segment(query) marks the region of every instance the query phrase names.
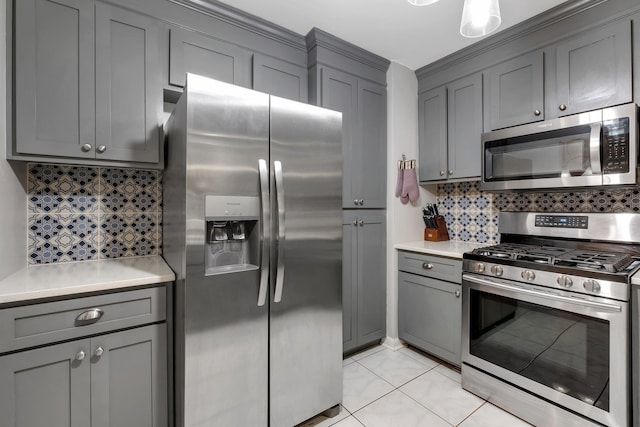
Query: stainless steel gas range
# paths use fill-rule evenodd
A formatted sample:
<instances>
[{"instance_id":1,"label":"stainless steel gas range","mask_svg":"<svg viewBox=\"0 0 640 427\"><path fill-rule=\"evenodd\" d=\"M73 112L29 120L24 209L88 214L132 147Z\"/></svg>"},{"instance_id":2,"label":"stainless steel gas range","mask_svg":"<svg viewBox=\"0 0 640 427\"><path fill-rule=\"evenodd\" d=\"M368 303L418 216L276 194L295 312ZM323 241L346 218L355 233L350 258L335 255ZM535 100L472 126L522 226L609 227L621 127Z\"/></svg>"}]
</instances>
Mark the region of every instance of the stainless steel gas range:
<instances>
[{"instance_id":1,"label":"stainless steel gas range","mask_svg":"<svg viewBox=\"0 0 640 427\"><path fill-rule=\"evenodd\" d=\"M464 388L510 411L533 424L543 426L573 426L600 425L626 427L631 424L630 385L630 280L640 267L640 214L588 214L500 213L501 244L478 249L463 255L463 312L462 383Z\"/></svg>"}]
</instances>

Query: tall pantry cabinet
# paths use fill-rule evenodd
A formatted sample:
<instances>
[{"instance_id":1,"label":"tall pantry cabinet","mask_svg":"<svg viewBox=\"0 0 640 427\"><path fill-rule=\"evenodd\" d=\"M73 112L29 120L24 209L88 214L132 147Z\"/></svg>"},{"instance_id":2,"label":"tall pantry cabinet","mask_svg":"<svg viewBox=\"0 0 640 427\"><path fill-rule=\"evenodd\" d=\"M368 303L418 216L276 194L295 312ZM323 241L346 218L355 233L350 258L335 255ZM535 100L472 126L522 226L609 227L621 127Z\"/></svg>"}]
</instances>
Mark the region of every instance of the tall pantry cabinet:
<instances>
[{"instance_id":1,"label":"tall pantry cabinet","mask_svg":"<svg viewBox=\"0 0 640 427\"><path fill-rule=\"evenodd\" d=\"M386 275L385 270L386 232L385 208L386 204L386 73L390 62L315 28L307 36L309 76L309 101L313 104L343 113L343 205L344 212L343 231L343 352L348 353L378 341L386 335Z\"/></svg>"}]
</instances>

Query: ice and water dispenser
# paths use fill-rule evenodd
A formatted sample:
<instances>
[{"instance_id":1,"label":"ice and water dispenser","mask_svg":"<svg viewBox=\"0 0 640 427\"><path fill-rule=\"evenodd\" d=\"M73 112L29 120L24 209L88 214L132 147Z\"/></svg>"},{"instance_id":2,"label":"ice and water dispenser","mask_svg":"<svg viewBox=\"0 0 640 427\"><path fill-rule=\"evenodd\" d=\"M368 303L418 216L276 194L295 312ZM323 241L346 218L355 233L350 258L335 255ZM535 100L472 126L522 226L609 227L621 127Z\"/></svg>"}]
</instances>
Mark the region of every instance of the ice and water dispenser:
<instances>
[{"instance_id":1,"label":"ice and water dispenser","mask_svg":"<svg viewBox=\"0 0 640 427\"><path fill-rule=\"evenodd\" d=\"M220 196L209 196L205 198L206 240L205 249L205 275L221 274L258 269L260 258L259 249L260 245L259 218L260 201L259 197Z\"/></svg>"}]
</instances>

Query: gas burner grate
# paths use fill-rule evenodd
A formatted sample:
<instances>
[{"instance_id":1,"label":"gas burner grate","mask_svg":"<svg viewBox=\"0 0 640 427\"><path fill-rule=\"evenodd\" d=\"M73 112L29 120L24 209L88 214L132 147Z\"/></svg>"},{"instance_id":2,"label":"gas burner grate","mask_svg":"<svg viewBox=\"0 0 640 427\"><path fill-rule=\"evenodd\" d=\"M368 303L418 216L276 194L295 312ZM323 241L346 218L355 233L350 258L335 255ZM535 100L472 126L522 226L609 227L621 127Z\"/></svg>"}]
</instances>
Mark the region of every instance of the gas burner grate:
<instances>
[{"instance_id":1,"label":"gas burner grate","mask_svg":"<svg viewBox=\"0 0 640 427\"><path fill-rule=\"evenodd\" d=\"M630 255L621 253L606 253L586 251L572 251L558 257L555 262L555 265L563 266L567 266L590 270L603 270L609 272L618 272L623 270L633 262L633 259Z\"/></svg>"}]
</instances>

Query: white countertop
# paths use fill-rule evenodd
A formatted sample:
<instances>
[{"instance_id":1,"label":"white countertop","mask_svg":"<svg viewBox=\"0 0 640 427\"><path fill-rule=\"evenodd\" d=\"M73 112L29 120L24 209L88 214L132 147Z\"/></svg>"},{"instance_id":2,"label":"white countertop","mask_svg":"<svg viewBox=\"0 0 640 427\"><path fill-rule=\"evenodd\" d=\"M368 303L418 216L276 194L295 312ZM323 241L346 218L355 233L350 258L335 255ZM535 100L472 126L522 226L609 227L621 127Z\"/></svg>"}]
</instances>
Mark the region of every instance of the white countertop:
<instances>
[{"instance_id":1,"label":"white countertop","mask_svg":"<svg viewBox=\"0 0 640 427\"><path fill-rule=\"evenodd\" d=\"M422 253L432 255L444 256L446 257L462 259L463 253L472 251L474 249L489 245L485 243L479 243L456 241L443 241L439 242L425 241L418 241L414 242L394 244L394 248L398 250L403 250Z\"/></svg>"},{"instance_id":2,"label":"white countertop","mask_svg":"<svg viewBox=\"0 0 640 427\"><path fill-rule=\"evenodd\" d=\"M0 281L0 304L12 303L37 299L57 297L90 292L106 291L136 286L175 281L175 275L161 256L137 257L51 264L28 266Z\"/></svg>"}]
</instances>

